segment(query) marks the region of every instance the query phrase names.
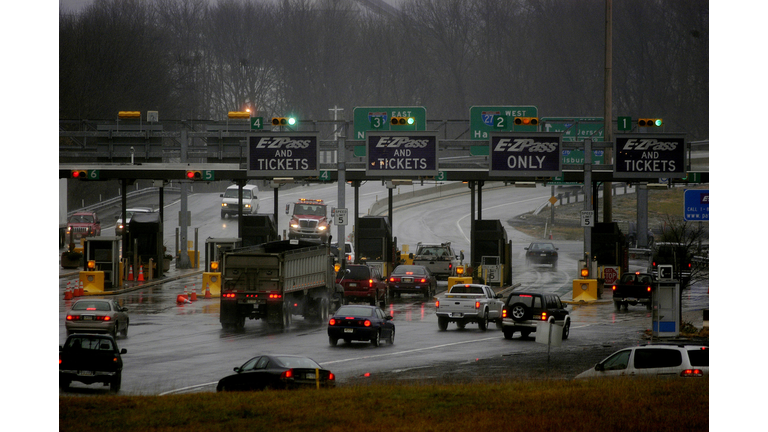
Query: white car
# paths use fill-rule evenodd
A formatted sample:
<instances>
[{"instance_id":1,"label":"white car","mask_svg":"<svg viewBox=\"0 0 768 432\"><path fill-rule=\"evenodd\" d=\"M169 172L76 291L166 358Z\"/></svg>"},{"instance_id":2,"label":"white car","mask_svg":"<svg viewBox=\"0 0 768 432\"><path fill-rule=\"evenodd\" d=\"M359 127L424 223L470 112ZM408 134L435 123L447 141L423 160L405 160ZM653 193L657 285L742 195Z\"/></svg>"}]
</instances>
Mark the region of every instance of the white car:
<instances>
[{"instance_id":1,"label":"white car","mask_svg":"<svg viewBox=\"0 0 768 432\"><path fill-rule=\"evenodd\" d=\"M631 376L688 377L708 377L709 355L709 347L700 345L660 345L644 345L623 349L611 355L590 369L576 376L576 379L586 378Z\"/></svg>"},{"instance_id":2,"label":"white car","mask_svg":"<svg viewBox=\"0 0 768 432\"><path fill-rule=\"evenodd\" d=\"M126 219L125 223L123 223L121 215L116 216L115 235L119 236L123 235L124 231L127 232L128 223L129 224L134 213L150 213L155 211L151 208L145 207L140 207L136 208L130 208L126 209Z\"/></svg>"}]
</instances>

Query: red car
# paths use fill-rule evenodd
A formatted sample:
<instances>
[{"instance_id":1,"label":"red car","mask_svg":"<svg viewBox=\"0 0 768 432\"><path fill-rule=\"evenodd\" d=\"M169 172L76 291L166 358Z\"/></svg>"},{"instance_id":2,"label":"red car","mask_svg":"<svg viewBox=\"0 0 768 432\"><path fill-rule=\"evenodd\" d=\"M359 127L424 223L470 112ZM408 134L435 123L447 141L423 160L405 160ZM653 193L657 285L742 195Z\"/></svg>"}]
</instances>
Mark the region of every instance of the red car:
<instances>
[{"instance_id":1,"label":"red car","mask_svg":"<svg viewBox=\"0 0 768 432\"><path fill-rule=\"evenodd\" d=\"M384 307L386 300L387 285L385 281L382 277L378 269L364 265L347 265L345 270L339 272L340 277L337 278L336 282L344 287L344 296L343 303L348 304L352 302L364 301L369 303L370 305Z\"/></svg>"}]
</instances>

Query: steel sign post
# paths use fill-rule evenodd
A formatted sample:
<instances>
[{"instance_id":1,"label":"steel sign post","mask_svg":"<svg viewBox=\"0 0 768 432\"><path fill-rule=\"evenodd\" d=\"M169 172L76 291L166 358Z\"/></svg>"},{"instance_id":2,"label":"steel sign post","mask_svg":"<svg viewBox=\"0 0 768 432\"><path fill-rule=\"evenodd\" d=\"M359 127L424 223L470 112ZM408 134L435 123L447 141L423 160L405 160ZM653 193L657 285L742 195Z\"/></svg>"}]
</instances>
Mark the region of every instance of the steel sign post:
<instances>
[{"instance_id":1,"label":"steel sign post","mask_svg":"<svg viewBox=\"0 0 768 432\"><path fill-rule=\"evenodd\" d=\"M505 176L544 177L553 177L561 174L562 152L562 136L558 133L534 132L522 132L518 133L494 133L490 135L490 144L489 148L490 160L489 176L501 177Z\"/></svg>"},{"instance_id":2,"label":"steel sign post","mask_svg":"<svg viewBox=\"0 0 768 432\"><path fill-rule=\"evenodd\" d=\"M263 133L250 136L248 144L248 155L247 176L252 178L267 177L314 177L319 176L319 132L297 132L295 133Z\"/></svg>"},{"instance_id":3,"label":"steel sign post","mask_svg":"<svg viewBox=\"0 0 768 432\"><path fill-rule=\"evenodd\" d=\"M408 178L414 178L438 175L437 150L437 132L367 132L367 154L366 175L390 177L402 176Z\"/></svg>"}]
</instances>

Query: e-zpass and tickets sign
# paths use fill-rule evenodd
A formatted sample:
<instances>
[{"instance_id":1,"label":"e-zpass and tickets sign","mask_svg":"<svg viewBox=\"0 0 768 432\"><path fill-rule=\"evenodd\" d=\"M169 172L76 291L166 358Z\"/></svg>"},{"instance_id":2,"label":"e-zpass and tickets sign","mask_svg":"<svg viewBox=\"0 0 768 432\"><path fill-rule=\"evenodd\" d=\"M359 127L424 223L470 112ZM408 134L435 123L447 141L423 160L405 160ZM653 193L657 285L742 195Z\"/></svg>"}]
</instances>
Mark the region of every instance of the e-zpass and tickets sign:
<instances>
[{"instance_id":1,"label":"e-zpass and tickets sign","mask_svg":"<svg viewBox=\"0 0 768 432\"><path fill-rule=\"evenodd\" d=\"M298 133L260 134L249 137L247 177L310 177L319 175L319 132L301 132Z\"/></svg>"},{"instance_id":2,"label":"e-zpass and tickets sign","mask_svg":"<svg viewBox=\"0 0 768 432\"><path fill-rule=\"evenodd\" d=\"M387 177L400 176L407 178L438 176L437 151L437 132L367 132L366 136L367 142L367 154L366 175Z\"/></svg>"},{"instance_id":3,"label":"e-zpass and tickets sign","mask_svg":"<svg viewBox=\"0 0 768 432\"><path fill-rule=\"evenodd\" d=\"M650 179L667 178L686 178L686 150L684 134L654 134L628 135L622 134L614 138L614 175L619 178L646 178Z\"/></svg>"},{"instance_id":4,"label":"e-zpass and tickets sign","mask_svg":"<svg viewBox=\"0 0 768 432\"><path fill-rule=\"evenodd\" d=\"M520 133L491 133L490 138L490 146L489 150L490 160L489 176L532 177L548 177L561 175L562 149L562 137L560 133L533 132L522 132Z\"/></svg>"}]
</instances>

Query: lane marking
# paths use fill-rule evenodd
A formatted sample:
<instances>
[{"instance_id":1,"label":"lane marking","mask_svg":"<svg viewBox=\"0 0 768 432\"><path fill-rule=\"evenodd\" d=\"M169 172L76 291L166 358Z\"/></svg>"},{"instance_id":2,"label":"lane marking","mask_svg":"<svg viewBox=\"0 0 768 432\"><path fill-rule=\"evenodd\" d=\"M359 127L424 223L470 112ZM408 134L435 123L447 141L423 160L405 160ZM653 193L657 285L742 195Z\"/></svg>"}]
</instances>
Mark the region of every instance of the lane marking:
<instances>
[{"instance_id":1,"label":"lane marking","mask_svg":"<svg viewBox=\"0 0 768 432\"><path fill-rule=\"evenodd\" d=\"M498 337L488 337L490 338L476 339L468 341L450 343L428 347L420 348L392 353L383 354L366 356L361 357L337 360L326 362L322 362L321 365L325 365L342 363L367 359L388 357L411 353L441 348L466 344L478 342L498 339Z\"/></svg>"}]
</instances>

